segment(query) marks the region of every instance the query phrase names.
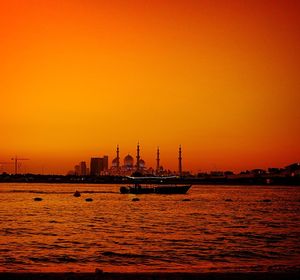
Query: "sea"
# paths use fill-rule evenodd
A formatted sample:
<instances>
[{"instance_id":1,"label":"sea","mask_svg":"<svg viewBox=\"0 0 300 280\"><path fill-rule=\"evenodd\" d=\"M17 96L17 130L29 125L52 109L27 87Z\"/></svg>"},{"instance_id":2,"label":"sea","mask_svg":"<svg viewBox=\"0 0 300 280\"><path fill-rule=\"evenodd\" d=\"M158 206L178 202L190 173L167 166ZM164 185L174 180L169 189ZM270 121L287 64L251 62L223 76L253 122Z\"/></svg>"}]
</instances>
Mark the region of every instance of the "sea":
<instances>
[{"instance_id":1,"label":"sea","mask_svg":"<svg viewBox=\"0 0 300 280\"><path fill-rule=\"evenodd\" d=\"M0 272L93 272L98 269L108 272L255 272L300 271L300 187L284 186L233 186L195 185L184 195L162 195L156 194L136 195L119 193L120 185L74 184L63 184L1 183L0 188ZM82 193L80 197L72 196L76 190ZM34 199L41 198L40 202Z\"/></svg>"}]
</instances>

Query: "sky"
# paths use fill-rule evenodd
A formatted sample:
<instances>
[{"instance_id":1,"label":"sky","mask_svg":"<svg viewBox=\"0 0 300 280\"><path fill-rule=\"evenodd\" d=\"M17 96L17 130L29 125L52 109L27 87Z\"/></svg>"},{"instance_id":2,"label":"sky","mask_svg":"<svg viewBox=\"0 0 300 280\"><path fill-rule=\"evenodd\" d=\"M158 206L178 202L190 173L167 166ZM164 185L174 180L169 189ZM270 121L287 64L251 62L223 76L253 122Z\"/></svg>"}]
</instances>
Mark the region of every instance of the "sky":
<instances>
[{"instance_id":1,"label":"sky","mask_svg":"<svg viewBox=\"0 0 300 280\"><path fill-rule=\"evenodd\" d=\"M256 168L281 167L300 160L300 68L300 32L300 1L234 0L229 1L173 0L113 0L107 1L85 0L0 0L0 92L1 96L0 125L0 162L10 162L15 155L30 159L23 162L21 168L23 172L64 174L80 161L84 160L88 162L91 157L108 155L110 162L115 156L116 145L119 145L121 159L129 153L134 156L137 143L141 145L141 156L148 166L155 166L156 148L160 147L161 163L166 169L176 170L178 166L178 146L182 145L183 159L183 169L195 172L213 170L229 170L238 171ZM12 170L12 165L1 164L0 171Z\"/></svg>"}]
</instances>

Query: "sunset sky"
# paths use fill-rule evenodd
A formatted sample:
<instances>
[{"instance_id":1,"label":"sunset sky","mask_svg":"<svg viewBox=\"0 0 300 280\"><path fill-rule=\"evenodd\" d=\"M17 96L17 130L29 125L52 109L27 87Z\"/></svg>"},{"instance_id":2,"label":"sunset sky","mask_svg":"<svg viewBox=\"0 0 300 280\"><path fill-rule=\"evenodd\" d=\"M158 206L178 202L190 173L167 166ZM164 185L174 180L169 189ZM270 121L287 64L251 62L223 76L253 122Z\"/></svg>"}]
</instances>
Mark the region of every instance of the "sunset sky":
<instances>
[{"instance_id":1,"label":"sunset sky","mask_svg":"<svg viewBox=\"0 0 300 280\"><path fill-rule=\"evenodd\" d=\"M178 145L183 145L183 169L192 171L223 170L237 171L255 168L280 167L300 160L300 31L300 1L263 1L139 0L132 1L116 0L104 1L98 0L0 0L0 92L1 96L0 125L0 162L10 161L15 155L31 159L22 164L23 172L65 173L81 160L89 161L90 157L108 155L111 162L118 143L122 159L128 153L135 155L136 143L140 141L142 157L148 166L155 166L156 146L160 146L162 166L169 169L177 169ZM0 170L12 170L12 166L3 165Z\"/></svg>"}]
</instances>

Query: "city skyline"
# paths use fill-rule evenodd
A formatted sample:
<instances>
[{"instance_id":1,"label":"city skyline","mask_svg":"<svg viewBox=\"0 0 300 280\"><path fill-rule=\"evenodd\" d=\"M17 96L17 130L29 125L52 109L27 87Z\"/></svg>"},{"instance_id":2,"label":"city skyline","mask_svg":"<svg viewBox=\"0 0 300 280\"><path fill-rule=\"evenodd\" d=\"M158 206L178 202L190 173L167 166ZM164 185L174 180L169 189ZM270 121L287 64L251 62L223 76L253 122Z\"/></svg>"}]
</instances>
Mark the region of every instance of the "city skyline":
<instances>
[{"instance_id":1,"label":"city skyline","mask_svg":"<svg viewBox=\"0 0 300 280\"><path fill-rule=\"evenodd\" d=\"M172 162L172 166L177 166L172 169L167 165L163 165L159 146L156 147L155 156L150 163L143 157L140 152L142 148L139 142L137 142L135 153L120 153L120 145L118 144L115 148L115 153L114 155L103 153L94 154L86 159L80 159L76 162L72 162L67 168L65 173L60 169L56 172L48 172L44 165L40 171L31 171L28 165L22 165L24 159L27 164L30 159L16 156L6 161L0 161L0 174L4 172L12 174L24 174L28 173L37 174L76 175L91 175L95 176L104 175L130 175L135 172L140 172L144 174L163 175L170 174L170 172L177 175L182 174L191 174L195 175L200 174L210 174L222 172L233 172L233 174L237 174L252 171L262 170L267 171L270 169L278 170L282 170L290 165L296 164L300 164L298 161L293 162L289 162L283 165L279 166L272 165L268 166L251 166L250 168L240 169L234 169L218 168L216 164L210 169L203 169L199 168L195 170L182 167L185 161L182 155L182 145L177 145L177 157L173 156L174 160L176 157L176 163ZM121 171L124 166L126 170Z\"/></svg>"},{"instance_id":2,"label":"city skyline","mask_svg":"<svg viewBox=\"0 0 300 280\"><path fill-rule=\"evenodd\" d=\"M6 162L15 157L30 159L21 163L21 169L34 173L64 174L76 163L105 153L112 159L115 153L115 147L118 143L123 153L135 154L135 144L139 141L143 148L142 154L148 165L156 168L156 146L161 148L161 164L172 170L178 170L177 149L180 143L184 150L183 169L195 172L210 170L229 170L238 171L256 168L279 167L299 161L300 149L299 73L299 24L299 1L192 1L109 1L31 0L25 1L0 1L0 39L1 66L0 73L1 106L0 115L1 132L0 143L0 162ZM8 164L0 168L14 168Z\"/></svg>"}]
</instances>

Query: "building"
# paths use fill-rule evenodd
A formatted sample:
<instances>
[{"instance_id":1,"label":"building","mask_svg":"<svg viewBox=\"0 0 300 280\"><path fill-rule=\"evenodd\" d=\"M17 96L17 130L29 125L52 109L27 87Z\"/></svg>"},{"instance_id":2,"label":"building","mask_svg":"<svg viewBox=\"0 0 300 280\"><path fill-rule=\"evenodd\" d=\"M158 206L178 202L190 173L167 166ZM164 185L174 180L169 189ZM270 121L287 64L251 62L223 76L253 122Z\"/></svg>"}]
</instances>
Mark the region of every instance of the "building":
<instances>
[{"instance_id":1,"label":"building","mask_svg":"<svg viewBox=\"0 0 300 280\"><path fill-rule=\"evenodd\" d=\"M80 175L82 176L86 176L87 174L87 168L86 163L87 162L83 161L81 162L80 163Z\"/></svg>"},{"instance_id":2,"label":"building","mask_svg":"<svg viewBox=\"0 0 300 280\"><path fill-rule=\"evenodd\" d=\"M292 176L299 176L300 174L300 163L294 163L292 164L291 164L285 167L285 171L287 175Z\"/></svg>"},{"instance_id":3,"label":"building","mask_svg":"<svg viewBox=\"0 0 300 280\"><path fill-rule=\"evenodd\" d=\"M138 171L144 173L146 169L146 164L144 160L140 158L140 149L139 142L137 146L136 162L134 161L134 157L129 154L126 155L123 160L123 165L120 164L120 161L119 146L117 146L116 155L116 157L112 160L112 164L110 169L109 170L109 174L114 175L120 175L124 176L131 175L133 172Z\"/></svg>"},{"instance_id":4,"label":"building","mask_svg":"<svg viewBox=\"0 0 300 280\"><path fill-rule=\"evenodd\" d=\"M251 173L252 174L256 176L261 175L262 175L266 174L266 170L257 168L258 169L254 169L250 171Z\"/></svg>"},{"instance_id":5,"label":"building","mask_svg":"<svg viewBox=\"0 0 300 280\"><path fill-rule=\"evenodd\" d=\"M103 156L103 170L100 171L106 171L104 172L108 171L108 156Z\"/></svg>"},{"instance_id":6,"label":"building","mask_svg":"<svg viewBox=\"0 0 300 280\"><path fill-rule=\"evenodd\" d=\"M99 157L95 158L91 158L90 167L90 175L93 176L98 176L106 174L106 173L108 170L108 160L109 162L108 156L104 156L101 158Z\"/></svg>"},{"instance_id":7,"label":"building","mask_svg":"<svg viewBox=\"0 0 300 280\"><path fill-rule=\"evenodd\" d=\"M125 155L124 162L124 167L128 169L129 169L133 168L134 164L134 160L132 156L129 154L126 156Z\"/></svg>"},{"instance_id":8,"label":"building","mask_svg":"<svg viewBox=\"0 0 300 280\"><path fill-rule=\"evenodd\" d=\"M90 164L90 175L93 176L99 176L101 171L101 167L103 170L103 158L97 158L93 157L92 159L91 157Z\"/></svg>"},{"instance_id":9,"label":"building","mask_svg":"<svg viewBox=\"0 0 300 280\"><path fill-rule=\"evenodd\" d=\"M79 176L80 174L80 166L79 165L75 165L74 170L74 175Z\"/></svg>"}]
</instances>

